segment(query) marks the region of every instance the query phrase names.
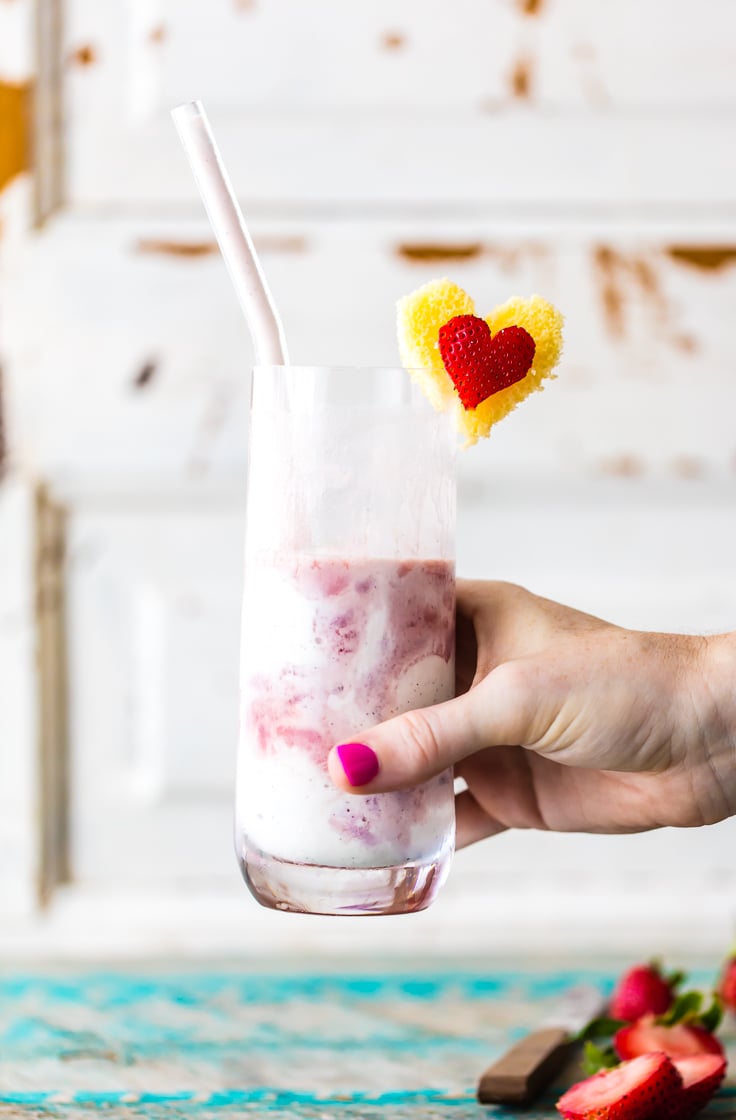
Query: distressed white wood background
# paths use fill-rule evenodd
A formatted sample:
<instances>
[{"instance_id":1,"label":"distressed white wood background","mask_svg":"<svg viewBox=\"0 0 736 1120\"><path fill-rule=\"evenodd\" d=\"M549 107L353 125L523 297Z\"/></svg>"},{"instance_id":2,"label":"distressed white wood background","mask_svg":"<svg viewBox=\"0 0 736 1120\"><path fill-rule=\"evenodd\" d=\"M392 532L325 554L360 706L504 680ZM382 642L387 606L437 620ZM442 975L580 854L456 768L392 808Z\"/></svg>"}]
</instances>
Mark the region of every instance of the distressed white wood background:
<instances>
[{"instance_id":1,"label":"distressed white wood background","mask_svg":"<svg viewBox=\"0 0 736 1120\"><path fill-rule=\"evenodd\" d=\"M5 183L0 177L0 899L0 915L31 915L37 907L37 887L40 877L40 843L38 826L39 782L36 754L39 720L36 690L34 504L32 490L25 479L13 475L8 468L10 434L7 413L8 383L6 344L9 339L9 316L5 298L13 288L24 236L31 223L32 187L29 175L20 175ZM12 139L8 123L10 103L6 96L29 82L33 72L32 5L25 1L0 6L0 104L5 116L0 115L0 165L5 176Z\"/></svg>"},{"instance_id":2,"label":"distressed white wood background","mask_svg":"<svg viewBox=\"0 0 736 1120\"><path fill-rule=\"evenodd\" d=\"M297 361L394 363L393 304L397 296L436 274L451 274L489 308L513 292L542 291L566 310L568 339L560 379L462 459L458 563L462 573L509 578L631 626L698 631L736 628L736 373L732 329L736 290L736 13L730 0L671 1L665 17L659 0L510 0L344 4L336 0L212 0L205 8L193 0L9 0L0 6L0 80L33 73L33 15L61 9L63 206L40 230L25 234L30 177L15 180L2 194L0 339L11 472L1 504L0 668L12 663L16 683L0 695L0 820L1 947L43 952L310 950L499 950L540 945L540 913L546 947L719 946L736 926L735 826L625 838L506 836L460 857L446 896L423 918L389 923L299 921L257 911L236 879L230 832L250 343L167 114L181 99L204 99L258 242ZM68 651L70 881L33 917L40 848L36 826L38 712L33 664L32 485L40 479L67 512L65 577Z\"/></svg>"}]
</instances>

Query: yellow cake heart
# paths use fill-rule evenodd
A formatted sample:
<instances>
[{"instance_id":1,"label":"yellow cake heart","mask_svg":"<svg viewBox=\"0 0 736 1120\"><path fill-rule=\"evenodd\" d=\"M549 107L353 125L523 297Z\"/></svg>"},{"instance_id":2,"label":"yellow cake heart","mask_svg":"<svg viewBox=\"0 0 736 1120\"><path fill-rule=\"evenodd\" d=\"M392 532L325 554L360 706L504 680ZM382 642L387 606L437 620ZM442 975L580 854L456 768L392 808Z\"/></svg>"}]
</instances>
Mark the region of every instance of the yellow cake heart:
<instances>
[{"instance_id":1,"label":"yellow cake heart","mask_svg":"<svg viewBox=\"0 0 736 1120\"><path fill-rule=\"evenodd\" d=\"M398 342L401 362L438 411L442 411L453 404L454 388L445 370L438 346L439 332L442 325L454 316L475 313L474 301L457 285L446 279L431 281L398 301L397 308Z\"/></svg>"},{"instance_id":2,"label":"yellow cake heart","mask_svg":"<svg viewBox=\"0 0 736 1120\"><path fill-rule=\"evenodd\" d=\"M533 392L542 389L545 381L554 377L554 368L561 354L563 317L553 305L536 294L526 299L513 297L493 310L485 320L493 338L509 327L520 328L534 339L533 362L524 377L488 396L473 408L464 408L439 348L440 330L457 317L476 315L474 302L462 289L446 278L430 282L398 301L397 318L399 349L402 363L421 387L434 407L441 411L452 410L457 427L470 445L489 435L491 428ZM472 367L467 376L472 377Z\"/></svg>"}]
</instances>

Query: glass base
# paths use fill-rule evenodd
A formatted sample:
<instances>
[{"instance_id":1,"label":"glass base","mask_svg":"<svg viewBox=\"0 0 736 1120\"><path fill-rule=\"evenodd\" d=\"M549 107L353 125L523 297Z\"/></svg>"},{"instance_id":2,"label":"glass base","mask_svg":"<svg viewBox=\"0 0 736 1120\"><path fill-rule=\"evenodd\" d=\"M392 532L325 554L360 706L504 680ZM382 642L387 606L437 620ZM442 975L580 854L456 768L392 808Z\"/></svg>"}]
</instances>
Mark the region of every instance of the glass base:
<instances>
[{"instance_id":1,"label":"glass base","mask_svg":"<svg viewBox=\"0 0 736 1120\"><path fill-rule=\"evenodd\" d=\"M414 862L384 868L340 868L290 862L244 847L239 856L240 867L247 886L258 902L265 907L288 912L338 916L364 916L412 913L426 909L434 900L448 874L453 852L449 848L429 862Z\"/></svg>"}]
</instances>

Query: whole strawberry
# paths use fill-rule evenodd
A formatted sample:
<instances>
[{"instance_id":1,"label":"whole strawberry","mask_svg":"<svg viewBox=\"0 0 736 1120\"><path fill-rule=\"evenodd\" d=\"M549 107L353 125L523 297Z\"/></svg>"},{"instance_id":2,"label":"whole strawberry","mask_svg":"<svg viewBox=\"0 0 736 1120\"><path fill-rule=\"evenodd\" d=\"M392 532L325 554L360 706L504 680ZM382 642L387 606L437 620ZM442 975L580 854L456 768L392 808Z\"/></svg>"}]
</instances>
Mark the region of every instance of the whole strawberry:
<instances>
[{"instance_id":1,"label":"whole strawberry","mask_svg":"<svg viewBox=\"0 0 736 1120\"><path fill-rule=\"evenodd\" d=\"M620 979L611 1000L610 1011L612 1018L627 1021L634 1021L648 1014L659 1015L664 1014L672 1004L677 986L683 977L680 973L665 978L657 962L633 966Z\"/></svg>"},{"instance_id":2,"label":"whole strawberry","mask_svg":"<svg viewBox=\"0 0 736 1120\"><path fill-rule=\"evenodd\" d=\"M726 960L719 983L718 992L725 1007L736 1013L736 952Z\"/></svg>"}]
</instances>

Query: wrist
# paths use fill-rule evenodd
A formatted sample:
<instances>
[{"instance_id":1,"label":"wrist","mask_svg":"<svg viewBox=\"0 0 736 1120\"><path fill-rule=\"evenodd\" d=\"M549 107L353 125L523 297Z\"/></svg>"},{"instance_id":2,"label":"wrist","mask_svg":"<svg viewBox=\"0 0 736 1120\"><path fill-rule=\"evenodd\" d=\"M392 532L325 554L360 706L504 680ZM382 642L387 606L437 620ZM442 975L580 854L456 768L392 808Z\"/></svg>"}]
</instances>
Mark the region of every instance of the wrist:
<instances>
[{"instance_id":1,"label":"wrist","mask_svg":"<svg viewBox=\"0 0 736 1120\"><path fill-rule=\"evenodd\" d=\"M713 806L717 819L736 814L736 632L710 636L704 639L698 656L691 665L691 692L698 700L697 709L702 737L701 748L703 752L701 761L710 771L715 784ZM715 804L720 799L721 807Z\"/></svg>"}]
</instances>

